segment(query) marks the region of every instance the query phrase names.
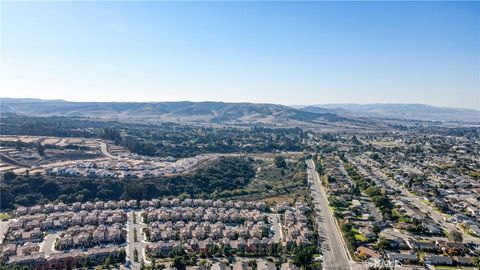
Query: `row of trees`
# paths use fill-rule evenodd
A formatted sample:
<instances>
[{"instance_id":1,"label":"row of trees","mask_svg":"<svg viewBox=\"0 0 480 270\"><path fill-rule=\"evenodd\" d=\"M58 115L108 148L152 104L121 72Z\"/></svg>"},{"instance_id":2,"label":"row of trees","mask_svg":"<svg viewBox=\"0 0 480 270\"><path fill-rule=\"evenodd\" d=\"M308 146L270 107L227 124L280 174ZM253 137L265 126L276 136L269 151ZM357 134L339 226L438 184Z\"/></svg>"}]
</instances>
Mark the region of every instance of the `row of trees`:
<instances>
[{"instance_id":1,"label":"row of trees","mask_svg":"<svg viewBox=\"0 0 480 270\"><path fill-rule=\"evenodd\" d=\"M3 117L0 123L0 127L3 135L26 135L47 136L70 137L94 137L96 134L89 129L87 129L88 126L92 127L97 126L90 121L72 119L63 117L34 117L12 116L8 117Z\"/></svg>"},{"instance_id":2,"label":"row of trees","mask_svg":"<svg viewBox=\"0 0 480 270\"><path fill-rule=\"evenodd\" d=\"M347 172L350 177L354 182L360 189L355 188L354 192L360 193L360 190L365 192L372 200L375 205L380 211L384 217L384 218L389 219L392 217L392 213L393 205L387 195L384 189L380 189L374 185L371 180L365 178L359 174L353 166L348 163L349 162L344 161L344 165Z\"/></svg>"}]
</instances>

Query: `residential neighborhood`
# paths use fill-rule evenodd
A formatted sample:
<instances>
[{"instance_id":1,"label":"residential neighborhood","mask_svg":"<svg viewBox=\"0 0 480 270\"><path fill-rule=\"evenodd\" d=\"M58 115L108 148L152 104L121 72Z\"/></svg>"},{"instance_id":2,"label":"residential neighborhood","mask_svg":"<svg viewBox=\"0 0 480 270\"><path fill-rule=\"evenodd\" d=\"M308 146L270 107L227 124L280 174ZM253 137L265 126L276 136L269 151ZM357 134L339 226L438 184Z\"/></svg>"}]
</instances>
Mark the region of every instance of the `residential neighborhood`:
<instances>
[{"instance_id":1,"label":"residential neighborhood","mask_svg":"<svg viewBox=\"0 0 480 270\"><path fill-rule=\"evenodd\" d=\"M321 176L322 184L326 190L330 205L338 222L349 251L355 259L375 266L408 265L425 265L429 266L442 265L472 266L480 251L480 235L478 231L480 220L478 213L480 207L479 156L480 150L478 137L459 137L434 134L430 135L400 134L385 134L361 136L338 136L335 143L318 138L317 143L320 148L324 145L337 145L334 149L326 151L316 156L317 170Z\"/></svg>"},{"instance_id":2,"label":"residential neighborhood","mask_svg":"<svg viewBox=\"0 0 480 270\"><path fill-rule=\"evenodd\" d=\"M299 201L295 205L281 204L272 208L261 202L229 201L194 199L181 200L176 198L158 200L90 202L85 203L36 205L31 207L18 207L15 212L15 218L1 224L7 227L2 237L1 254L4 261L9 265L27 266L36 269L58 269L73 267L93 266L99 264L121 262L127 265L138 264L141 257L142 264L151 265L153 260L168 258L172 252L186 252L199 255L202 259L221 253L227 257L237 253L238 258L254 258L260 256L277 256L297 246L311 246L313 239L313 233L306 221L310 208ZM276 269L274 263L260 260L256 269ZM233 264L234 269L253 269L251 264ZM286 262L286 269L299 269ZM212 269L223 268L211 261ZM141 225L142 229L137 230L135 225Z\"/></svg>"}]
</instances>

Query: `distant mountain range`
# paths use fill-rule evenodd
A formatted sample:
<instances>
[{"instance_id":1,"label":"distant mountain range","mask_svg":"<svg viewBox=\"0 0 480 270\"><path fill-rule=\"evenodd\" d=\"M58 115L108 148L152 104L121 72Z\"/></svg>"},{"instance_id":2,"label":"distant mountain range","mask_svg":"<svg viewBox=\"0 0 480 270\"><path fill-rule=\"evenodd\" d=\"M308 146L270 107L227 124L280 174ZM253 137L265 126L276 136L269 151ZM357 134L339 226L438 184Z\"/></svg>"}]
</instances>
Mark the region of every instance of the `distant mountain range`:
<instances>
[{"instance_id":1,"label":"distant mountain range","mask_svg":"<svg viewBox=\"0 0 480 270\"><path fill-rule=\"evenodd\" d=\"M419 104L372 104L368 105L348 104L334 104L292 107L274 104L211 102L191 102L187 101L175 102L72 102L60 100L23 99L11 98L1 98L0 105L1 114L11 113L28 116L49 116L82 117L108 119L121 119L155 121L185 122L231 124L262 124L287 126L320 125L359 127L367 128L372 125L378 126L378 122L371 120L385 118L411 120L465 121L474 122L480 122L480 111L465 109L442 108Z\"/></svg>"},{"instance_id":2,"label":"distant mountain range","mask_svg":"<svg viewBox=\"0 0 480 270\"><path fill-rule=\"evenodd\" d=\"M480 122L480 111L471 109L453 108L438 107L422 104L391 104L377 103L375 104L329 104L305 106L297 106L298 109L311 112L321 112L328 111L345 117L352 116L372 118L384 118L408 120L441 121Z\"/></svg>"}]
</instances>

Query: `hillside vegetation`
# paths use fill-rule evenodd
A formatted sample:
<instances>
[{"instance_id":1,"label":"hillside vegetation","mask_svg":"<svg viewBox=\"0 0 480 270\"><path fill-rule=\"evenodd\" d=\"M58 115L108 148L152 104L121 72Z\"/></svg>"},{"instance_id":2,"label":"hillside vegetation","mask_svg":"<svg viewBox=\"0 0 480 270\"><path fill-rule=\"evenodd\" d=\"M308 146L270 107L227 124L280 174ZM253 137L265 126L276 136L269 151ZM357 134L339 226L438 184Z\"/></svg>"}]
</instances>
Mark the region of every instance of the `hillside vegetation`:
<instances>
[{"instance_id":1,"label":"hillside vegetation","mask_svg":"<svg viewBox=\"0 0 480 270\"><path fill-rule=\"evenodd\" d=\"M148 199L169 196L215 198L215 194L228 190L232 190L244 187L249 184L255 173L252 159L241 157L221 157L190 174L140 179L101 179L66 177L58 177L35 175L16 175L9 172L2 175L0 190L1 204L2 210L11 209L19 205L28 206L55 201L61 201L66 203L104 200L137 199L135 200Z\"/></svg>"},{"instance_id":2,"label":"hillside vegetation","mask_svg":"<svg viewBox=\"0 0 480 270\"><path fill-rule=\"evenodd\" d=\"M141 120L179 122L251 124L285 124L299 122L311 122L322 117L320 114L304 111L281 105L271 104L241 103L211 102L97 102L71 102L59 100L16 99L2 98L1 107L2 114L11 113L27 116L33 116L48 117L52 116L73 117L82 117L108 119L132 119Z\"/></svg>"}]
</instances>

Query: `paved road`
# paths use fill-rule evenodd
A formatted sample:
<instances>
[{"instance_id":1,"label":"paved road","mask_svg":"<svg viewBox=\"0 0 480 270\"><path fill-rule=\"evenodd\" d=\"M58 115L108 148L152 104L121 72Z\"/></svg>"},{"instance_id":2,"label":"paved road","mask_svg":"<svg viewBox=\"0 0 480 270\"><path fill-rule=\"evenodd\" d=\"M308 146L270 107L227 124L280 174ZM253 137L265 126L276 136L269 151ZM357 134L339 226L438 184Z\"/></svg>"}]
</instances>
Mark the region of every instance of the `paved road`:
<instances>
[{"instance_id":1,"label":"paved road","mask_svg":"<svg viewBox=\"0 0 480 270\"><path fill-rule=\"evenodd\" d=\"M114 159L118 159L118 157L112 155L108 150L108 148L106 143L102 141L98 141L99 143L101 152L107 157Z\"/></svg>"},{"instance_id":2,"label":"paved road","mask_svg":"<svg viewBox=\"0 0 480 270\"><path fill-rule=\"evenodd\" d=\"M274 231L273 240L275 243L280 242L281 242L283 238L283 234L280 222L280 216L277 214L272 214L268 217L272 225L271 229Z\"/></svg>"},{"instance_id":3,"label":"paved road","mask_svg":"<svg viewBox=\"0 0 480 270\"><path fill-rule=\"evenodd\" d=\"M131 261L132 265L131 264L131 269L140 269L142 260L148 265L148 261L146 260L144 250L146 246L142 233L142 228L146 227L146 225L142 223L140 212L129 212L128 214L127 229L127 260ZM134 262L134 250L137 249L138 253L138 262ZM137 242L134 241L134 228L136 229L137 237ZM136 223L133 222L133 217L134 213L136 214Z\"/></svg>"},{"instance_id":4,"label":"paved road","mask_svg":"<svg viewBox=\"0 0 480 270\"><path fill-rule=\"evenodd\" d=\"M311 189L314 201L319 235L321 242L320 243L324 259L323 269L330 270L365 269L364 267L356 263L350 259L346 246L340 231L334 219L333 213L329 207L326 194L321 184L320 178L315 169L315 165L311 159L307 161L309 180L313 184Z\"/></svg>"},{"instance_id":5,"label":"paved road","mask_svg":"<svg viewBox=\"0 0 480 270\"><path fill-rule=\"evenodd\" d=\"M0 221L0 244L4 242L3 241L8 230L8 228L9 224L13 221L11 218L10 220L4 221Z\"/></svg>"},{"instance_id":6,"label":"paved road","mask_svg":"<svg viewBox=\"0 0 480 270\"><path fill-rule=\"evenodd\" d=\"M61 252L54 249L54 244L56 239L61 233L62 232L58 232L56 233L47 235L44 240L40 245L40 252L44 252L46 256L48 256L55 253L57 253Z\"/></svg>"}]
</instances>

